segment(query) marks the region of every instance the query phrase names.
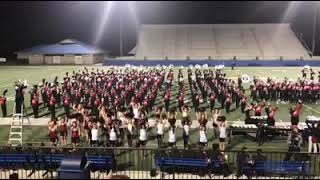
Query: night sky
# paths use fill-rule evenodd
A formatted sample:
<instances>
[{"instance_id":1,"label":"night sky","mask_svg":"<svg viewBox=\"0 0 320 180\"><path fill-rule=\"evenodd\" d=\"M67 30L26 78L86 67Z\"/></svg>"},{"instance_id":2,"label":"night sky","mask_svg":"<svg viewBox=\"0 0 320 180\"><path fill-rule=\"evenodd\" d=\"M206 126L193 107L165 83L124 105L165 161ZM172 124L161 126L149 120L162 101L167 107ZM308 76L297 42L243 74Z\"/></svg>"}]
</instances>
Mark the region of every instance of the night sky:
<instances>
[{"instance_id":1,"label":"night sky","mask_svg":"<svg viewBox=\"0 0 320 180\"><path fill-rule=\"evenodd\" d=\"M127 2L115 2L104 29L98 42L97 39L97 32L103 21L104 2L72 2L60 1L54 2L50 1L34 2L0 2L0 57L14 58L13 52L34 46L39 44L54 43L67 38L74 38L90 44L95 44L105 50L110 51L112 55L119 55L119 17L121 16L123 20L123 45L125 54L135 46L136 36L136 26L134 17L127 7ZM133 2L133 6L140 24L205 24L228 23L271 23L290 22L299 32L303 33L303 38L311 49L312 30L314 7L314 2L296 2L293 6L290 1L283 2L259 1L229 1L225 2L221 1L204 2L180 1L156 1L152 2L144 1L139 2ZM320 50L319 35L316 38L316 53L319 54ZM317 34L319 34L320 17L317 17Z\"/></svg>"}]
</instances>

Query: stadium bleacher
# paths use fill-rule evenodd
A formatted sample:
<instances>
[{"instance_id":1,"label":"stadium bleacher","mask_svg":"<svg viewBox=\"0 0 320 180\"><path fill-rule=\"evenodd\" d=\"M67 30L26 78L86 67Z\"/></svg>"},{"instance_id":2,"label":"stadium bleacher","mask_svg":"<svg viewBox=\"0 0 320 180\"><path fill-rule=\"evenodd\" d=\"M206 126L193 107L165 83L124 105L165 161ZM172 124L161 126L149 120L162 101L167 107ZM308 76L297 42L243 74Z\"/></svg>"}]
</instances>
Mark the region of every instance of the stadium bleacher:
<instances>
[{"instance_id":1,"label":"stadium bleacher","mask_svg":"<svg viewBox=\"0 0 320 180\"><path fill-rule=\"evenodd\" d=\"M282 56L284 60L293 60L301 57L308 58L308 53L292 30L289 24L223 24L187 25L142 25L139 33L139 37L137 45L135 59L142 59L146 57L149 59L164 59L166 56L170 59L185 60L188 55L192 59L206 59L210 56L214 59L232 59L235 55L239 60L243 59L246 60L255 58L272 60L277 59Z\"/></svg>"}]
</instances>

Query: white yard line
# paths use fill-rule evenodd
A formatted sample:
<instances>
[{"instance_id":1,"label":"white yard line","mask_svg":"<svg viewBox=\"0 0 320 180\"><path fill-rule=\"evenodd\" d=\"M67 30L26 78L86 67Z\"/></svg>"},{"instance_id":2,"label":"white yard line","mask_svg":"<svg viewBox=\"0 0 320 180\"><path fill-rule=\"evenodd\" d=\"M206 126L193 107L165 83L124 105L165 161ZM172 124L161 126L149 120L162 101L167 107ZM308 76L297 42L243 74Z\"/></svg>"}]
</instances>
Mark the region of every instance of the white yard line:
<instances>
[{"instance_id":1,"label":"white yard line","mask_svg":"<svg viewBox=\"0 0 320 180\"><path fill-rule=\"evenodd\" d=\"M320 114L320 111L318 111L312 108L311 107L304 104L303 105L303 106L312 111L316 113Z\"/></svg>"}]
</instances>

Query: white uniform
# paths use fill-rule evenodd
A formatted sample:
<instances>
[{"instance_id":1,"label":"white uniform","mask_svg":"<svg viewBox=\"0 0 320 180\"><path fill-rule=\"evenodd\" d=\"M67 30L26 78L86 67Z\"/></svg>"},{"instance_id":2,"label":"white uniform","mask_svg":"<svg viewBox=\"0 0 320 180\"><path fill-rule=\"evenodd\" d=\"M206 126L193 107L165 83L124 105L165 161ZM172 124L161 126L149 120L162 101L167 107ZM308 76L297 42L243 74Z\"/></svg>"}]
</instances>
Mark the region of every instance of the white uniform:
<instances>
[{"instance_id":1,"label":"white uniform","mask_svg":"<svg viewBox=\"0 0 320 180\"><path fill-rule=\"evenodd\" d=\"M157 134L159 135L163 135L164 133L164 127L163 123L158 123L157 126Z\"/></svg>"},{"instance_id":2,"label":"white uniform","mask_svg":"<svg viewBox=\"0 0 320 180\"><path fill-rule=\"evenodd\" d=\"M187 112L183 111L182 114L183 117L187 117L188 116Z\"/></svg>"},{"instance_id":3,"label":"white uniform","mask_svg":"<svg viewBox=\"0 0 320 180\"><path fill-rule=\"evenodd\" d=\"M173 130L170 130L169 133L169 137L168 142L171 143L175 143L176 141L175 132L174 134Z\"/></svg>"},{"instance_id":4,"label":"white uniform","mask_svg":"<svg viewBox=\"0 0 320 180\"><path fill-rule=\"evenodd\" d=\"M147 139L146 130L144 129L140 129L140 133L139 140L142 141L146 141Z\"/></svg>"},{"instance_id":5,"label":"white uniform","mask_svg":"<svg viewBox=\"0 0 320 180\"><path fill-rule=\"evenodd\" d=\"M220 126L219 129L220 135L219 133L219 138L226 138L226 127L224 126Z\"/></svg>"},{"instance_id":6,"label":"white uniform","mask_svg":"<svg viewBox=\"0 0 320 180\"><path fill-rule=\"evenodd\" d=\"M117 136L115 131L114 128L112 128L110 134L109 140L112 141L116 141L117 140Z\"/></svg>"},{"instance_id":7,"label":"white uniform","mask_svg":"<svg viewBox=\"0 0 320 180\"><path fill-rule=\"evenodd\" d=\"M200 142L203 143L207 143L207 137L205 131L201 130L200 133Z\"/></svg>"},{"instance_id":8,"label":"white uniform","mask_svg":"<svg viewBox=\"0 0 320 180\"><path fill-rule=\"evenodd\" d=\"M134 119L139 119L140 117L139 112L140 111L136 108L133 109Z\"/></svg>"},{"instance_id":9,"label":"white uniform","mask_svg":"<svg viewBox=\"0 0 320 180\"><path fill-rule=\"evenodd\" d=\"M189 131L190 127L189 125L184 125L183 129L184 127L184 131L185 135L189 136L187 135L189 135Z\"/></svg>"},{"instance_id":10,"label":"white uniform","mask_svg":"<svg viewBox=\"0 0 320 180\"><path fill-rule=\"evenodd\" d=\"M128 124L127 127L129 133L132 134L133 134L133 125L132 124Z\"/></svg>"},{"instance_id":11,"label":"white uniform","mask_svg":"<svg viewBox=\"0 0 320 180\"><path fill-rule=\"evenodd\" d=\"M91 132L91 140L94 141L98 141L98 129L92 129Z\"/></svg>"}]
</instances>

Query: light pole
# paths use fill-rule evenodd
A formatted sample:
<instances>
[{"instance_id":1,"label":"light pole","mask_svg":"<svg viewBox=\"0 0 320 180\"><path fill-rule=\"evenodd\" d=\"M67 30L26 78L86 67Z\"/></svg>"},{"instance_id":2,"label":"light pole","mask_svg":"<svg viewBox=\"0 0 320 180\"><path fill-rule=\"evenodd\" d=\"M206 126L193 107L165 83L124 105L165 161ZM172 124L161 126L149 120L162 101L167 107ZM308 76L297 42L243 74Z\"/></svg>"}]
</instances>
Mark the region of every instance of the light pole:
<instances>
[{"instance_id":1,"label":"light pole","mask_svg":"<svg viewBox=\"0 0 320 180\"><path fill-rule=\"evenodd\" d=\"M313 25L313 29L312 42L312 56L314 55L315 49L315 44L316 28L316 21L318 8L318 4L319 3L315 2L314 11Z\"/></svg>"},{"instance_id":2,"label":"light pole","mask_svg":"<svg viewBox=\"0 0 320 180\"><path fill-rule=\"evenodd\" d=\"M120 35L120 55L122 58L123 54L123 46L122 39L123 41L122 28L122 13L121 9L122 11L121 4L120 2L120 9L119 7L120 14L119 21L119 25L120 33L119 31Z\"/></svg>"}]
</instances>

